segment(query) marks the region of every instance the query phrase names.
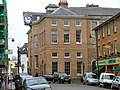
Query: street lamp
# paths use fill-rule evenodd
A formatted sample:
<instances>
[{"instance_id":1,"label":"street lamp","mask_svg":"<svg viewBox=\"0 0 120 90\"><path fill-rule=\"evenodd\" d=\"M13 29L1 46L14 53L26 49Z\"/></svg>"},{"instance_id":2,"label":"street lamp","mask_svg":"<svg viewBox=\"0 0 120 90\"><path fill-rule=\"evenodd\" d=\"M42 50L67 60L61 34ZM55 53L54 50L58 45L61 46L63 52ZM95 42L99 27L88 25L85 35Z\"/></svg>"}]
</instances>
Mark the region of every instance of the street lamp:
<instances>
[{"instance_id":1,"label":"street lamp","mask_svg":"<svg viewBox=\"0 0 120 90\"><path fill-rule=\"evenodd\" d=\"M5 87L9 86L8 85L8 54L12 54L10 52L12 51L9 51L8 46L8 39L13 39L10 41L14 42L15 41L14 38L8 38L6 44L5 42L6 48L6 52L5 50L6 58L7 61L6 62L7 67L6 67L5 80Z\"/></svg>"},{"instance_id":2,"label":"street lamp","mask_svg":"<svg viewBox=\"0 0 120 90\"><path fill-rule=\"evenodd\" d=\"M18 65L17 63L18 69L18 75L19 73L19 68L21 63L20 60L20 56L21 58L20 54L22 50L23 49L18 46L17 48L18 58Z\"/></svg>"}]
</instances>

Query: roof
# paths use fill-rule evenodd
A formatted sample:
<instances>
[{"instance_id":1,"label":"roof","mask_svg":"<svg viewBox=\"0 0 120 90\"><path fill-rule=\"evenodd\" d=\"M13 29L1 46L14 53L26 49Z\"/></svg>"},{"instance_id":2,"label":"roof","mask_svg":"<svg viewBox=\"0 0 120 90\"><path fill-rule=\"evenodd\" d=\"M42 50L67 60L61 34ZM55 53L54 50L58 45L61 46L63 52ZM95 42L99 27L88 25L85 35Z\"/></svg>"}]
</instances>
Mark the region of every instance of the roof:
<instances>
[{"instance_id":1,"label":"roof","mask_svg":"<svg viewBox=\"0 0 120 90\"><path fill-rule=\"evenodd\" d=\"M120 10L120 8L111 8L97 7L72 7L68 8L68 9L75 13L79 15L113 15L117 14Z\"/></svg>"},{"instance_id":2,"label":"roof","mask_svg":"<svg viewBox=\"0 0 120 90\"><path fill-rule=\"evenodd\" d=\"M77 14L68 9L61 7L60 7L53 12L50 14L59 15L73 15Z\"/></svg>"},{"instance_id":3,"label":"roof","mask_svg":"<svg viewBox=\"0 0 120 90\"><path fill-rule=\"evenodd\" d=\"M54 4L50 4L44 9L51 8L58 8L58 6Z\"/></svg>"},{"instance_id":4,"label":"roof","mask_svg":"<svg viewBox=\"0 0 120 90\"><path fill-rule=\"evenodd\" d=\"M96 30L104 25L117 17L120 16L120 10L119 13L118 13L104 22L98 26L92 29L95 30Z\"/></svg>"}]
</instances>

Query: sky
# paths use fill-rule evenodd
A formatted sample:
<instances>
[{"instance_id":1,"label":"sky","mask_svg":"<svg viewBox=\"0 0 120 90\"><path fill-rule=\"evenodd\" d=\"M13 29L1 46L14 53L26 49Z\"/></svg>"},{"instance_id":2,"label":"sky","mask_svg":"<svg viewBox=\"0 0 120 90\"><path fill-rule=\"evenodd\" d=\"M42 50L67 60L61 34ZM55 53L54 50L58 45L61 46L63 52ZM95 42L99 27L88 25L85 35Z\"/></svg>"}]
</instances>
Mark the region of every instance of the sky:
<instances>
[{"instance_id":1,"label":"sky","mask_svg":"<svg viewBox=\"0 0 120 90\"><path fill-rule=\"evenodd\" d=\"M8 47L9 49L13 49L13 54L9 55L9 56L11 59L15 57L17 57L17 46L21 47L24 43L27 43L28 39L27 34L26 34L29 29L29 26L25 26L24 23L23 18L23 14L24 10L26 13L26 11L33 12L44 12L46 11L45 8L48 4L54 4L58 5L58 4L60 0L6 0L7 4L8 18L8 38L14 38L15 42L11 42L11 39L8 39ZM84 7L87 5L85 4L90 4L99 5L99 7L105 7L120 8L120 0L67 0L68 4L68 7Z\"/></svg>"}]
</instances>

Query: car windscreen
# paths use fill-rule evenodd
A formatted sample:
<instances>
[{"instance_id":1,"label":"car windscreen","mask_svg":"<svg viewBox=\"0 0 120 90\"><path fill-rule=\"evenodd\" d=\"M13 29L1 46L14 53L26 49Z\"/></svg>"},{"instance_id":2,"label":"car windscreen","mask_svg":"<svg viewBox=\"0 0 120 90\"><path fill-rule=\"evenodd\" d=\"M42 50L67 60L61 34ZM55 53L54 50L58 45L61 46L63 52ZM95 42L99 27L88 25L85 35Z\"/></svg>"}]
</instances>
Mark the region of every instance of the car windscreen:
<instances>
[{"instance_id":1,"label":"car windscreen","mask_svg":"<svg viewBox=\"0 0 120 90\"><path fill-rule=\"evenodd\" d=\"M98 76L94 74L90 74L89 73L88 78L92 78L96 79L97 77Z\"/></svg>"},{"instance_id":2,"label":"car windscreen","mask_svg":"<svg viewBox=\"0 0 120 90\"><path fill-rule=\"evenodd\" d=\"M113 75L104 75L104 79L112 80L115 76Z\"/></svg>"},{"instance_id":3,"label":"car windscreen","mask_svg":"<svg viewBox=\"0 0 120 90\"><path fill-rule=\"evenodd\" d=\"M65 73L59 73L59 76L67 76L67 74Z\"/></svg>"},{"instance_id":4,"label":"car windscreen","mask_svg":"<svg viewBox=\"0 0 120 90\"><path fill-rule=\"evenodd\" d=\"M26 84L29 86L42 84L47 84L48 83L45 78L31 78L33 79L28 79L26 80Z\"/></svg>"}]
</instances>

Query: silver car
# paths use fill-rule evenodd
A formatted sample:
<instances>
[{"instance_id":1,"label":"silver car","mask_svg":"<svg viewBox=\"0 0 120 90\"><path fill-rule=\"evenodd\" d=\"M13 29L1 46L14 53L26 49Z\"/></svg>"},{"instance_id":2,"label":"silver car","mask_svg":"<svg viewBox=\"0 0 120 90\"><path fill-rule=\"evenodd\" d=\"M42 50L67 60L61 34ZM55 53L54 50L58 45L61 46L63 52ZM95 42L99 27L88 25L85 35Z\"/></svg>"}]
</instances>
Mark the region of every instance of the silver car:
<instances>
[{"instance_id":1,"label":"silver car","mask_svg":"<svg viewBox=\"0 0 120 90\"><path fill-rule=\"evenodd\" d=\"M97 76L95 73L89 72L90 73L85 73L83 77L83 84L90 85L98 85L99 83Z\"/></svg>"},{"instance_id":2,"label":"silver car","mask_svg":"<svg viewBox=\"0 0 120 90\"><path fill-rule=\"evenodd\" d=\"M29 78L24 80L23 84L24 86L24 90L52 90L51 86L50 85L44 77L32 77L34 78Z\"/></svg>"},{"instance_id":3,"label":"silver car","mask_svg":"<svg viewBox=\"0 0 120 90\"><path fill-rule=\"evenodd\" d=\"M111 89L116 88L119 90L120 90L120 76L115 76L112 82Z\"/></svg>"}]
</instances>

